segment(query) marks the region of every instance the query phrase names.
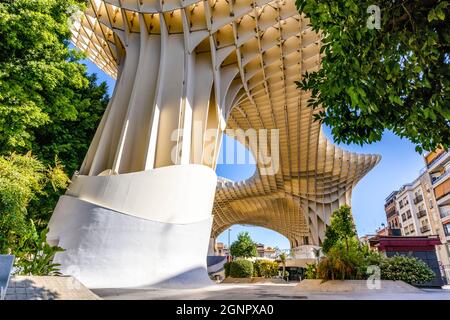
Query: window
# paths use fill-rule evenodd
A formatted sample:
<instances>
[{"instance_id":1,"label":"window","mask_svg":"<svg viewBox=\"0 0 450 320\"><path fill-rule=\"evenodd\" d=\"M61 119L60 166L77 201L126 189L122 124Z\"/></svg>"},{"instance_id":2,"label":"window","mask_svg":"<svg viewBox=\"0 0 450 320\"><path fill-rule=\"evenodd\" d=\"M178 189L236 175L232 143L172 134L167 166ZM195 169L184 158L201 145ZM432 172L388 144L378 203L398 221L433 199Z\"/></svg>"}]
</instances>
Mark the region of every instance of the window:
<instances>
[{"instance_id":1,"label":"window","mask_svg":"<svg viewBox=\"0 0 450 320\"><path fill-rule=\"evenodd\" d=\"M445 226L444 224L444 232L446 236L450 236L450 224L446 224Z\"/></svg>"}]
</instances>

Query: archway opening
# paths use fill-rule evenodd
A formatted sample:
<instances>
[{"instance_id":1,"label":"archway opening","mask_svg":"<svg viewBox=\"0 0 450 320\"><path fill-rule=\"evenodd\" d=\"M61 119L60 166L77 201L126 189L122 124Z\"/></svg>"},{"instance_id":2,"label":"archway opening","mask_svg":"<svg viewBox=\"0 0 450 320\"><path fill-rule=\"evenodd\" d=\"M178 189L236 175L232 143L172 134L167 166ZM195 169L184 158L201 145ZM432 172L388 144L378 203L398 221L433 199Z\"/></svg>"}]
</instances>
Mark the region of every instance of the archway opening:
<instances>
[{"instance_id":1,"label":"archway opening","mask_svg":"<svg viewBox=\"0 0 450 320\"><path fill-rule=\"evenodd\" d=\"M263 253L262 248L266 249L267 256L270 256L271 249L275 249L278 251L289 251L291 246L289 240L283 235L277 232L267 228L251 225L236 224L226 229L216 238L216 243L222 243L224 248L228 248L233 242L237 240L238 235L242 232L248 232L252 240L259 245L260 249L260 257Z\"/></svg>"}]
</instances>

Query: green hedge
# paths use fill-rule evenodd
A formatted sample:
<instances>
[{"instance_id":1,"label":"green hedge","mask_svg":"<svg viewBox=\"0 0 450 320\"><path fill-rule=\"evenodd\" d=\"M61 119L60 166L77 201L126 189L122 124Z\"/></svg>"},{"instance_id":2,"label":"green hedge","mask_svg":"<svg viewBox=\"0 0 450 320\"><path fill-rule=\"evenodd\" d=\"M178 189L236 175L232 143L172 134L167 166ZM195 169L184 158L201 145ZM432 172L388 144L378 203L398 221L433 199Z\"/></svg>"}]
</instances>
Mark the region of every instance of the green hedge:
<instances>
[{"instance_id":1,"label":"green hedge","mask_svg":"<svg viewBox=\"0 0 450 320\"><path fill-rule=\"evenodd\" d=\"M224 269L225 277L229 277L230 275L230 268L231 264L230 262L226 262L224 265Z\"/></svg>"},{"instance_id":2,"label":"green hedge","mask_svg":"<svg viewBox=\"0 0 450 320\"><path fill-rule=\"evenodd\" d=\"M382 260L380 264L381 274L381 279L388 280L401 280L407 283L412 284L422 284L430 281L434 279L435 275L433 271L422 261L413 257L401 256L395 256L390 258Z\"/></svg>"},{"instance_id":3,"label":"green hedge","mask_svg":"<svg viewBox=\"0 0 450 320\"><path fill-rule=\"evenodd\" d=\"M253 274L253 264L251 261L240 259L241 260L236 260L231 262L230 265L229 276L235 278L251 278Z\"/></svg>"},{"instance_id":4,"label":"green hedge","mask_svg":"<svg viewBox=\"0 0 450 320\"><path fill-rule=\"evenodd\" d=\"M276 261L266 260L256 260L254 263L254 268L253 275L256 277L262 277L269 278L273 277L278 276L278 270L279 266L277 262Z\"/></svg>"}]
</instances>

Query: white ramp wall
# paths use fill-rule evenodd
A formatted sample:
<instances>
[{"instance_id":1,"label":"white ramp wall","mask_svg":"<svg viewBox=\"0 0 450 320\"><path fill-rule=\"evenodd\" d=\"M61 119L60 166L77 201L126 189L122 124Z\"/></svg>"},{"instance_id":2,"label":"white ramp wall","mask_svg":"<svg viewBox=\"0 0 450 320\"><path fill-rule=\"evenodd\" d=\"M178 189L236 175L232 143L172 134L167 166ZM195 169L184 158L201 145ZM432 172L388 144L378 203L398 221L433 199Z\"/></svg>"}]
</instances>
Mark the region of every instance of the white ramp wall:
<instances>
[{"instance_id":1,"label":"white ramp wall","mask_svg":"<svg viewBox=\"0 0 450 320\"><path fill-rule=\"evenodd\" d=\"M156 169L142 172L112 176L96 177L79 176L75 178L67 194L60 199L50 222L49 242L57 244L66 250L56 255L55 262L61 264L61 270L63 274L73 275L89 288L100 288L150 286L203 286L212 284L207 273L206 259L211 230L212 220L211 214L216 184L216 174L212 169L199 165L181 165Z\"/></svg>"}]
</instances>

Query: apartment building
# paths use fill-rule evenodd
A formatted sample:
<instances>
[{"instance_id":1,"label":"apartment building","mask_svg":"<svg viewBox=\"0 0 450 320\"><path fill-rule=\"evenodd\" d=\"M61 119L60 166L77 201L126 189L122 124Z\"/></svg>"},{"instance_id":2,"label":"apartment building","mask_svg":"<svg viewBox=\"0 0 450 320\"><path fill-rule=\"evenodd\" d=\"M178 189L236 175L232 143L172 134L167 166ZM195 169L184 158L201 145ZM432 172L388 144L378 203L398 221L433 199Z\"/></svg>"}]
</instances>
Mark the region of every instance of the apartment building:
<instances>
[{"instance_id":1,"label":"apartment building","mask_svg":"<svg viewBox=\"0 0 450 320\"><path fill-rule=\"evenodd\" d=\"M398 191L393 191L385 200L385 209L387 220L387 224L386 228L389 230L395 230L399 233L395 233L398 235L401 235L401 224L400 219L399 212L397 208L396 197L398 193Z\"/></svg>"},{"instance_id":2,"label":"apartment building","mask_svg":"<svg viewBox=\"0 0 450 320\"><path fill-rule=\"evenodd\" d=\"M433 200L433 204L436 209L436 215L437 225L436 229L437 233L440 236L441 242L445 245L441 246L442 255L446 254L447 258L447 274L450 276L450 214L450 154L449 150L439 149L437 151L431 152L425 156L426 169L429 177L432 190Z\"/></svg>"},{"instance_id":3,"label":"apartment building","mask_svg":"<svg viewBox=\"0 0 450 320\"><path fill-rule=\"evenodd\" d=\"M262 258L266 258L273 259L277 258L277 250L271 247L265 247L264 244L259 243L256 245L257 249L258 257Z\"/></svg>"},{"instance_id":4,"label":"apartment building","mask_svg":"<svg viewBox=\"0 0 450 320\"><path fill-rule=\"evenodd\" d=\"M392 192L386 199L385 204L385 209L387 221L387 227L390 231L400 229L399 235L406 236L423 236L438 235L442 245L435 246L442 273L445 274L446 278L450 280L450 173L450 152L443 150L438 150L434 152L431 152L425 156L425 167L422 171L419 177L412 182L404 185L397 191Z\"/></svg>"},{"instance_id":5,"label":"apartment building","mask_svg":"<svg viewBox=\"0 0 450 320\"><path fill-rule=\"evenodd\" d=\"M431 182L427 172L423 172L413 183L403 185L397 193L396 196L396 209L398 210L400 227L402 235L421 236L427 236L432 234L436 234L436 228L434 215L436 210L433 204L433 196L431 188Z\"/></svg>"},{"instance_id":6,"label":"apartment building","mask_svg":"<svg viewBox=\"0 0 450 320\"><path fill-rule=\"evenodd\" d=\"M229 255L229 249L221 242L217 242L215 245L215 255L220 256L225 256Z\"/></svg>"},{"instance_id":7,"label":"apartment building","mask_svg":"<svg viewBox=\"0 0 450 320\"><path fill-rule=\"evenodd\" d=\"M436 202L446 238L450 240L450 164L450 152L442 149L428 154L425 158L428 172L430 176Z\"/></svg>"}]
</instances>

